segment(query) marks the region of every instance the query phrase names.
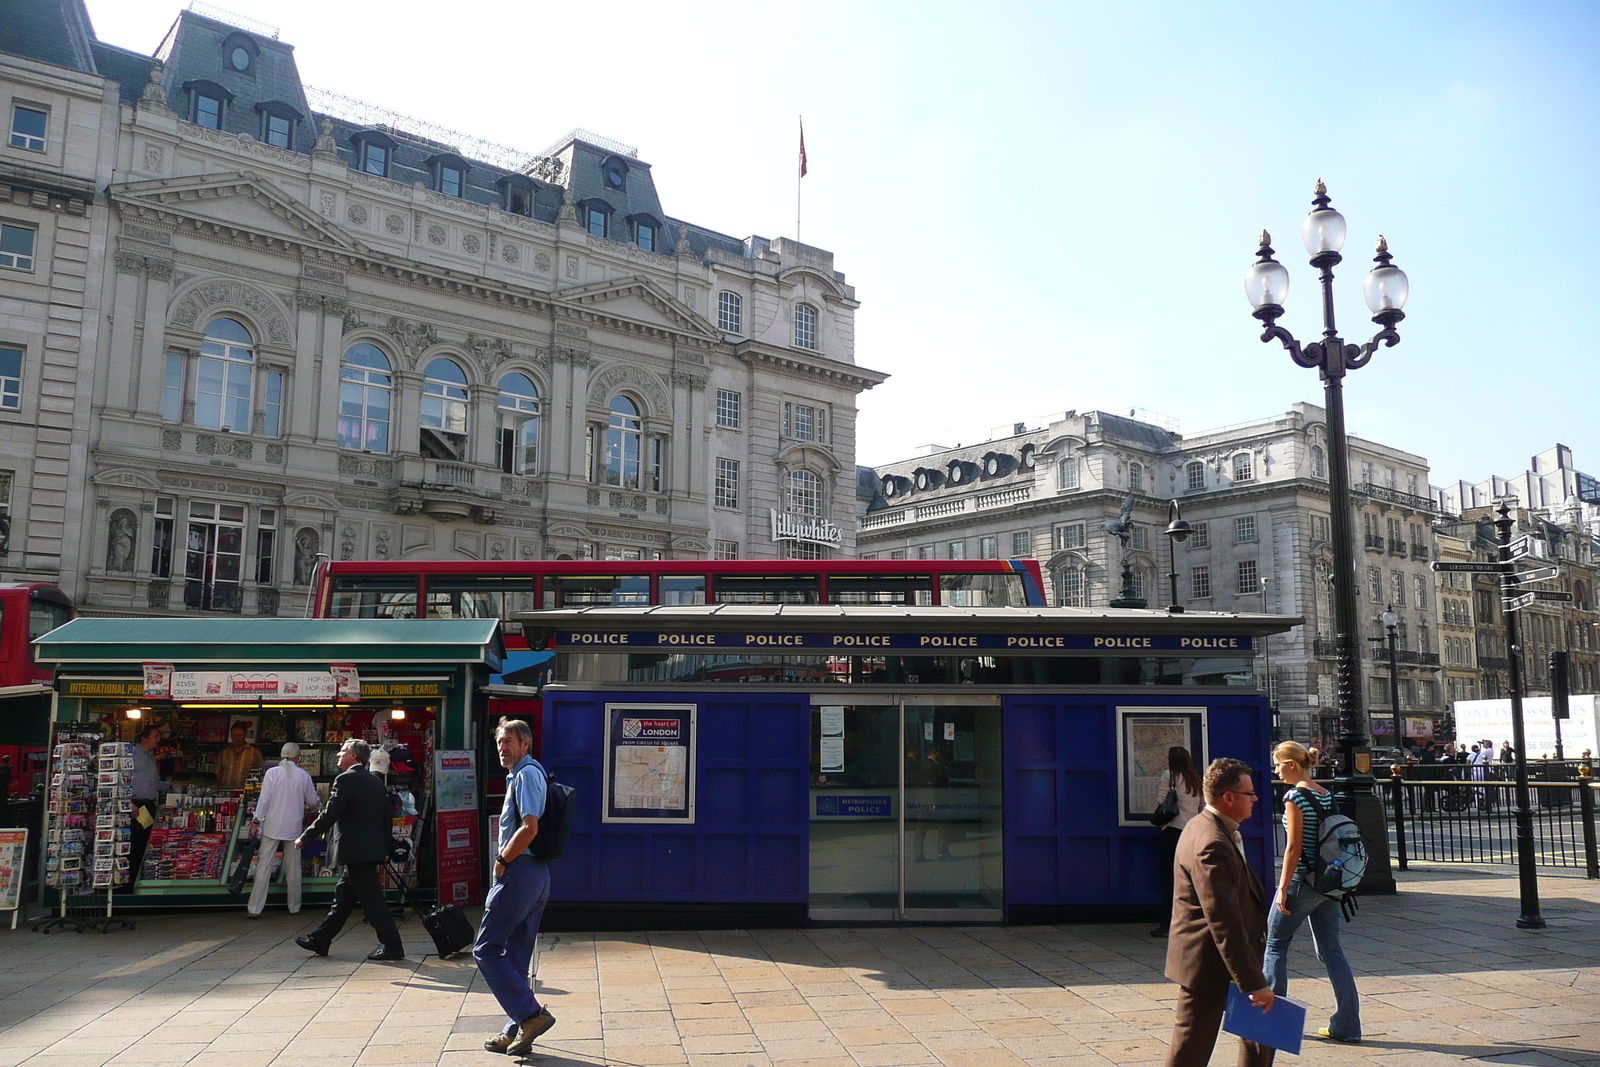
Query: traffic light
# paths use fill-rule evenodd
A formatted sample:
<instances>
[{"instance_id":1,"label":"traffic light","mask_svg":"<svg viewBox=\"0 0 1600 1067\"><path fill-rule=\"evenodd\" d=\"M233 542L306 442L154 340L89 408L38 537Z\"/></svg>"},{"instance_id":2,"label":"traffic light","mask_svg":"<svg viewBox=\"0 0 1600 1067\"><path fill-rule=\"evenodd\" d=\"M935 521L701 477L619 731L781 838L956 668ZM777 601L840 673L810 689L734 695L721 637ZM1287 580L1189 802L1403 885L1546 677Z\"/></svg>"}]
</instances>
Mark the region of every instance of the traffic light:
<instances>
[{"instance_id":1,"label":"traffic light","mask_svg":"<svg viewBox=\"0 0 1600 1067\"><path fill-rule=\"evenodd\" d=\"M1550 651L1549 656L1549 670L1552 698L1552 717L1559 720L1569 719L1569 653L1565 651Z\"/></svg>"}]
</instances>

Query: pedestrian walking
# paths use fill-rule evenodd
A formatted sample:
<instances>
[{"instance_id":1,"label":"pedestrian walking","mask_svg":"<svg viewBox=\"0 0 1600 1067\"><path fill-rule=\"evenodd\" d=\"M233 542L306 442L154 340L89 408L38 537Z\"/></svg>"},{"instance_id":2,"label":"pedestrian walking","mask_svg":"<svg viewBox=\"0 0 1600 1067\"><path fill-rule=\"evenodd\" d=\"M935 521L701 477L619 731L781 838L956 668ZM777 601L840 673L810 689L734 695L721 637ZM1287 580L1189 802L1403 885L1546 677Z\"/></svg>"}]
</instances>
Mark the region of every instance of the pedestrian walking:
<instances>
[{"instance_id":1,"label":"pedestrian walking","mask_svg":"<svg viewBox=\"0 0 1600 1067\"><path fill-rule=\"evenodd\" d=\"M331 865L344 867L335 889L335 899L325 919L308 934L295 938L300 947L323 956L357 905L361 907L367 921L376 929L381 945L366 957L371 960L404 960L403 944L379 881L377 867L388 858L392 840L392 817L389 797L381 781L366 768L372 748L365 740L346 740L339 753L340 774L333 783L328 803L314 822L293 843L294 850L302 849L305 840L327 836Z\"/></svg>"},{"instance_id":2,"label":"pedestrian walking","mask_svg":"<svg viewBox=\"0 0 1600 1067\"><path fill-rule=\"evenodd\" d=\"M531 1052L534 1041L556 1023L548 1008L541 1006L532 990L529 973L541 919L549 894L550 877L548 864L536 858L530 850L546 808L547 776L542 766L531 757L532 731L522 720L503 720L496 731L496 745L502 767L507 771L506 792L501 811L493 885L487 895L481 925L473 953L483 979L508 1017L502 1032L484 1043L485 1050L521 1057Z\"/></svg>"},{"instance_id":3,"label":"pedestrian walking","mask_svg":"<svg viewBox=\"0 0 1600 1067\"><path fill-rule=\"evenodd\" d=\"M1323 963L1335 993L1336 1008L1329 1025L1318 1030L1321 1037L1343 1042L1360 1042L1362 1034L1358 994L1353 974L1340 943L1341 904L1314 890L1322 820L1335 814L1334 801L1329 791L1311 779L1310 768L1316 765L1318 753L1293 742L1282 742L1273 751L1278 777L1290 787L1285 799L1284 818L1286 841L1282 870L1268 923L1264 969L1276 995L1286 996L1288 983L1287 952L1296 932L1304 921L1310 920L1314 950Z\"/></svg>"},{"instance_id":4,"label":"pedestrian walking","mask_svg":"<svg viewBox=\"0 0 1600 1067\"><path fill-rule=\"evenodd\" d=\"M1189 823L1180 837L1174 869L1175 889L1165 975L1180 986L1171 1041L1165 1060L1166 1067L1207 1067L1225 1012L1229 986L1236 983L1257 1007L1269 1012L1276 997L1261 968L1268 903L1262 884L1246 860L1239 825L1250 816L1257 798L1249 766L1236 759L1213 760L1202 779L1207 807ZM1271 1067L1275 1049L1242 1039L1238 1067Z\"/></svg>"},{"instance_id":5,"label":"pedestrian walking","mask_svg":"<svg viewBox=\"0 0 1600 1067\"><path fill-rule=\"evenodd\" d=\"M310 774L297 764L301 749L295 742L287 742L281 747L279 763L265 772L253 819L260 833L255 877L247 908L248 918L259 918L264 909L273 870L273 859L278 849L282 847L288 911L297 915L302 905L302 873L301 852L296 846L305 825L305 813L318 807L320 799Z\"/></svg>"},{"instance_id":6,"label":"pedestrian walking","mask_svg":"<svg viewBox=\"0 0 1600 1067\"><path fill-rule=\"evenodd\" d=\"M130 891L139 877L152 828L160 811L160 795L164 788L154 753L162 739L162 728L158 725L146 725L136 735L133 756L133 773L131 777L132 809L129 875L125 890Z\"/></svg>"},{"instance_id":7,"label":"pedestrian walking","mask_svg":"<svg viewBox=\"0 0 1600 1067\"><path fill-rule=\"evenodd\" d=\"M1169 936L1174 886L1174 865L1178 844L1183 830L1204 808L1203 785L1200 775L1193 765L1192 756L1184 746L1174 746L1169 749L1168 789L1175 792L1178 804L1177 816L1162 828L1159 845L1158 865L1162 888L1162 910L1159 925L1151 931L1151 936L1164 937Z\"/></svg>"}]
</instances>

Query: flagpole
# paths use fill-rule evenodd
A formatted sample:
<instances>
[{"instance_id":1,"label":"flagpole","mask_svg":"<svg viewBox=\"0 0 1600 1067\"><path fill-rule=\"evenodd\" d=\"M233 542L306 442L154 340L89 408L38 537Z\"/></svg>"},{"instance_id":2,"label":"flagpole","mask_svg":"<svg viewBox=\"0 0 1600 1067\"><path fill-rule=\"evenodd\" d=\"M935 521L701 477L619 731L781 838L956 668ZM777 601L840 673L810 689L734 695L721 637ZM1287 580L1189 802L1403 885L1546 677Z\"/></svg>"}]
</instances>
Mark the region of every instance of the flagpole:
<instances>
[{"instance_id":1,"label":"flagpole","mask_svg":"<svg viewBox=\"0 0 1600 1067\"><path fill-rule=\"evenodd\" d=\"M806 172L806 166L803 124L803 115L799 119L800 150L797 171L796 200L796 229L795 236L798 243L801 239L802 201L802 180Z\"/></svg>"}]
</instances>

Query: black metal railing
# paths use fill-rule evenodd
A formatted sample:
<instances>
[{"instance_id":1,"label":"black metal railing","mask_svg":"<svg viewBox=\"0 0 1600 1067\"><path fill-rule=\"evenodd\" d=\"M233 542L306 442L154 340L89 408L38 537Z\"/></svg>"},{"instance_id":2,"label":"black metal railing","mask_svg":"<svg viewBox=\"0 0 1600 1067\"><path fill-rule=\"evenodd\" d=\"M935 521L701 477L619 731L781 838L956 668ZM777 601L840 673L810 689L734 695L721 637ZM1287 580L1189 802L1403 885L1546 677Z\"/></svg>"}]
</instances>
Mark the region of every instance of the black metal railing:
<instances>
[{"instance_id":1,"label":"black metal railing","mask_svg":"<svg viewBox=\"0 0 1600 1067\"><path fill-rule=\"evenodd\" d=\"M1406 542L1401 539L1390 538L1388 541L1388 547L1389 553L1395 555L1404 557L1407 553L1407 549Z\"/></svg>"},{"instance_id":2,"label":"black metal railing","mask_svg":"<svg viewBox=\"0 0 1600 1067\"><path fill-rule=\"evenodd\" d=\"M1437 653L1413 651L1411 650L1396 650L1395 657L1398 664L1429 666L1440 666L1440 658ZM1369 652L1371 659L1381 664L1388 663L1389 653L1385 646L1375 644Z\"/></svg>"},{"instance_id":3,"label":"black metal railing","mask_svg":"<svg viewBox=\"0 0 1600 1067\"><path fill-rule=\"evenodd\" d=\"M1365 534L1365 548L1381 552L1386 544L1383 535Z\"/></svg>"},{"instance_id":4,"label":"black metal railing","mask_svg":"<svg viewBox=\"0 0 1600 1067\"><path fill-rule=\"evenodd\" d=\"M1367 482L1355 489L1356 492L1362 493L1374 499L1382 500L1423 512L1433 513L1436 509L1433 500L1394 489Z\"/></svg>"},{"instance_id":5,"label":"black metal railing","mask_svg":"<svg viewBox=\"0 0 1600 1067\"><path fill-rule=\"evenodd\" d=\"M1425 545L1416 543L1412 543L1410 547L1411 559L1428 560L1431 554L1429 547Z\"/></svg>"},{"instance_id":6,"label":"black metal railing","mask_svg":"<svg viewBox=\"0 0 1600 1067\"><path fill-rule=\"evenodd\" d=\"M1339 654L1337 643L1333 641L1324 639L1314 639L1313 644L1313 653L1315 657L1337 658Z\"/></svg>"},{"instance_id":7,"label":"black metal railing","mask_svg":"<svg viewBox=\"0 0 1600 1067\"><path fill-rule=\"evenodd\" d=\"M1481 668L1495 670L1508 670L1510 665L1509 659L1505 657L1483 656L1478 656L1478 664Z\"/></svg>"}]
</instances>

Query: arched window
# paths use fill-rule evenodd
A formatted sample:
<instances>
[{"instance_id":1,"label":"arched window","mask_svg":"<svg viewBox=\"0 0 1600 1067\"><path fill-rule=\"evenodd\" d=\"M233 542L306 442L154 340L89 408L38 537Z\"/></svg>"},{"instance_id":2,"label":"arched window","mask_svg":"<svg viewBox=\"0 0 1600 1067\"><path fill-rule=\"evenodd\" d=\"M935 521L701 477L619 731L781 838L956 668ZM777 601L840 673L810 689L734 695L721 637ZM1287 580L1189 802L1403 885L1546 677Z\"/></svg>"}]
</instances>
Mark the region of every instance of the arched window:
<instances>
[{"instance_id":1,"label":"arched window","mask_svg":"<svg viewBox=\"0 0 1600 1067\"><path fill-rule=\"evenodd\" d=\"M1081 607L1085 605L1084 571L1079 566L1070 566L1057 571L1057 606L1068 607Z\"/></svg>"},{"instance_id":2,"label":"arched window","mask_svg":"<svg viewBox=\"0 0 1600 1067\"><path fill-rule=\"evenodd\" d=\"M1192 461L1185 466L1185 491L1199 491L1205 489L1205 481L1204 464L1199 461Z\"/></svg>"},{"instance_id":3,"label":"arched window","mask_svg":"<svg viewBox=\"0 0 1600 1067\"><path fill-rule=\"evenodd\" d=\"M786 510L795 515L819 519L823 517L822 493L822 483L818 475L811 471L802 469L790 472L786 485Z\"/></svg>"},{"instance_id":4,"label":"arched window","mask_svg":"<svg viewBox=\"0 0 1600 1067\"><path fill-rule=\"evenodd\" d=\"M458 364L447 358L436 358L425 367L420 412L420 450L425 457L456 462L466 458L467 436L467 408L468 392L466 375Z\"/></svg>"},{"instance_id":5,"label":"arched window","mask_svg":"<svg viewBox=\"0 0 1600 1067\"><path fill-rule=\"evenodd\" d=\"M496 463L504 473L530 475L535 473L538 441L538 394L533 382L524 374L514 371L503 376L498 383Z\"/></svg>"},{"instance_id":6,"label":"arched window","mask_svg":"<svg viewBox=\"0 0 1600 1067\"><path fill-rule=\"evenodd\" d=\"M739 334L742 329L742 299L737 293L723 291L718 294L718 319L719 329L725 333Z\"/></svg>"},{"instance_id":7,"label":"arched window","mask_svg":"<svg viewBox=\"0 0 1600 1067\"><path fill-rule=\"evenodd\" d=\"M373 344L360 342L346 350L341 367L340 405L338 427L338 441L341 448L384 452L388 451L391 404L391 365L387 356Z\"/></svg>"},{"instance_id":8,"label":"arched window","mask_svg":"<svg viewBox=\"0 0 1600 1067\"><path fill-rule=\"evenodd\" d=\"M796 304L794 317L795 329L794 342L797 347L812 350L817 350L817 311L809 304Z\"/></svg>"},{"instance_id":9,"label":"arched window","mask_svg":"<svg viewBox=\"0 0 1600 1067\"><path fill-rule=\"evenodd\" d=\"M1079 477L1078 462L1076 457L1068 456L1060 460L1058 467L1059 473L1059 489L1075 489L1079 487Z\"/></svg>"},{"instance_id":10,"label":"arched window","mask_svg":"<svg viewBox=\"0 0 1600 1067\"><path fill-rule=\"evenodd\" d=\"M207 325L197 368L195 402L195 421L198 426L247 433L251 432L251 387L254 368L253 339L246 326L232 318L215 318Z\"/></svg>"},{"instance_id":11,"label":"arched window","mask_svg":"<svg viewBox=\"0 0 1600 1067\"><path fill-rule=\"evenodd\" d=\"M618 395L609 405L611 413L605 434L604 477L605 484L633 489L640 488L640 466L642 446L642 424L637 406L629 397Z\"/></svg>"},{"instance_id":12,"label":"arched window","mask_svg":"<svg viewBox=\"0 0 1600 1067\"><path fill-rule=\"evenodd\" d=\"M1321 446L1315 446L1310 450L1311 470L1313 477L1320 478L1326 477L1325 454Z\"/></svg>"},{"instance_id":13,"label":"arched window","mask_svg":"<svg viewBox=\"0 0 1600 1067\"><path fill-rule=\"evenodd\" d=\"M1241 452L1233 456L1232 464L1233 470L1233 479L1236 483L1254 480L1252 455L1248 452Z\"/></svg>"},{"instance_id":14,"label":"arched window","mask_svg":"<svg viewBox=\"0 0 1600 1067\"><path fill-rule=\"evenodd\" d=\"M1144 470L1141 464L1134 463L1129 466L1129 490L1135 492L1142 492L1144 488L1143 481Z\"/></svg>"}]
</instances>

